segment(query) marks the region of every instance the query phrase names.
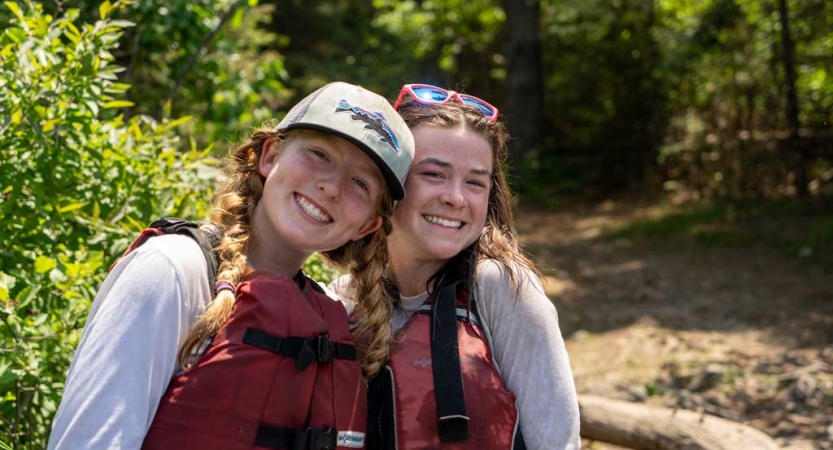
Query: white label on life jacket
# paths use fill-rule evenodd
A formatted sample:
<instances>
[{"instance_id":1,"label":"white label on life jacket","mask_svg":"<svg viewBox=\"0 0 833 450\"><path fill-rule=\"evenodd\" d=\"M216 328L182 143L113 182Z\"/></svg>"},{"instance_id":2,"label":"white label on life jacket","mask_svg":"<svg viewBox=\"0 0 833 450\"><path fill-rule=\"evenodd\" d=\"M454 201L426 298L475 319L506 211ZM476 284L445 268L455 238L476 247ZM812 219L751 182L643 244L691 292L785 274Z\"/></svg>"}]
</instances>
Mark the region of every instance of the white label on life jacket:
<instances>
[{"instance_id":1,"label":"white label on life jacket","mask_svg":"<svg viewBox=\"0 0 833 450\"><path fill-rule=\"evenodd\" d=\"M364 444L365 434L361 432L349 431L339 431L337 437L337 447L358 448L364 448Z\"/></svg>"}]
</instances>

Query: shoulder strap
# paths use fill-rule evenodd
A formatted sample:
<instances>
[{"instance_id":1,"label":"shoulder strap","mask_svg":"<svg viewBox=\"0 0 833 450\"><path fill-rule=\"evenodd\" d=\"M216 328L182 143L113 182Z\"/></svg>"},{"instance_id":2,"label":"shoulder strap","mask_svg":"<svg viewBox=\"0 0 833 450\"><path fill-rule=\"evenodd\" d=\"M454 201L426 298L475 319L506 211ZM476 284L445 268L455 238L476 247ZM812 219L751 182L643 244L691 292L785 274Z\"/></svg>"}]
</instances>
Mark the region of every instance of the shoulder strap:
<instances>
[{"instance_id":1,"label":"shoulder strap","mask_svg":"<svg viewBox=\"0 0 833 450\"><path fill-rule=\"evenodd\" d=\"M431 344L432 366L437 412L439 437L441 441L459 441L468 439L468 418L466 411L458 346L457 325L456 291L459 282L443 285L434 301L434 314L431 321Z\"/></svg>"},{"instance_id":2,"label":"shoulder strap","mask_svg":"<svg viewBox=\"0 0 833 450\"><path fill-rule=\"evenodd\" d=\"M456 320L468 321L480 327L483 322L478 309L476 299L472 292L469 310L457 307L457 290L460 282L444 286L432 305L424 304L418 312L423 313L433 307L433 317L431 323L431 344L432 364L437 410L439 436L441 441L453 441L466 440L468 436L468 417L466 413L465 398L462 383L462 376L459 355ZM513 450L526 450L525 441L518 425L513 441Z\"/></svg>"},{"instance_id":3,"label":"shoulder strap","mask_svg":"<svg viewBox=\"0 0 833 450\"><path fill-rule=\"evenodd\" d=\"M219 262L216 254L213 250L220 241L220 233L213 225L201 227L197 222L176 218L163 218L150 223L149 228L161 231L153 234L179 234L187 236L195 240L199 246L205 259L210 290L213 298L215 294L216 277L219 267Z\"/></svg>"}]
</instances>

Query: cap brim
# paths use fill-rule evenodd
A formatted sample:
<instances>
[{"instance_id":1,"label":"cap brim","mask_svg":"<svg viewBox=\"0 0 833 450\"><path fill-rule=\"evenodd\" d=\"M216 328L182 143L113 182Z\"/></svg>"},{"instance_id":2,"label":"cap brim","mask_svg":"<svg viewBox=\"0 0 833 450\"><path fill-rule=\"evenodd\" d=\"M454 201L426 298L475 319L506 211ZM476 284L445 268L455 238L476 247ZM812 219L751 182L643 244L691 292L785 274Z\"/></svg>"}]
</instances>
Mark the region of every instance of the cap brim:
<instances>
[{"instance_id":1,"label":"cap brim","mask_svg":"<svg viewBox=\"0 0 833 450\"><path fill-rule=\"evenodd\" d=\"M390 192L392 199L396 201L401 200L405 197L405 192L404 187L397 176L382 158L373 150L360 140L350 135L318 124L302 123L293 123L281 129L285 130L300 129L307 129L321 132L337 136L346 140L352 143L362 150L366 155L370 157L380 170Z\"/></svg>"}]
</instances>

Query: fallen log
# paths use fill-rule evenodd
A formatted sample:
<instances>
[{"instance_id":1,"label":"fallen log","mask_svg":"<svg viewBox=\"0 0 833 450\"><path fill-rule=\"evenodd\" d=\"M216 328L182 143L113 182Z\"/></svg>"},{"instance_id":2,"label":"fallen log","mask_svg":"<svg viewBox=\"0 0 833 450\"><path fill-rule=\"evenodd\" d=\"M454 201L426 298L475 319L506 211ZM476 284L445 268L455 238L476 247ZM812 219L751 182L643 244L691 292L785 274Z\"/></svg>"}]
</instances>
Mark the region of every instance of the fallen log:
<instances>
[{"instance_id":1,"label":"fallen log","mask_svg":"<svg viewBox=\"0 0 833 450\"><path fill-rule=\"evenodd\" d=\"M773 439L761 431L749 426L710 415L679 409L671 409L586 395L579 396L579 403L581 419L581 437L638 450L735 450L739 449L776 450L780 448Z\"/></svg>"}]
</instances>

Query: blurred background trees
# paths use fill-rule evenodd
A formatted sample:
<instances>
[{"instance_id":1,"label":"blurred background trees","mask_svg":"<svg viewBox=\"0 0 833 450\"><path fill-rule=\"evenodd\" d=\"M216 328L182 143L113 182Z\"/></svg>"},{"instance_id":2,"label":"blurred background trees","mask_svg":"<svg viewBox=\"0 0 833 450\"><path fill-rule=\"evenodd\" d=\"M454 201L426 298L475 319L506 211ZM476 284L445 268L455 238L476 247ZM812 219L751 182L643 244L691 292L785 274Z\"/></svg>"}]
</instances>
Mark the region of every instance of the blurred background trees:
<instances>
[{"instance_id":1,"label":"blurred background trees","mask_svg":"<svg viewBox=\"0 0 833 450\"><path fill-rule=\"evenodd\" d=\"M74 0L9 0L0 5L0 208L0 298L4 322L0 366L0 430L16 448L41 448L60 395L61 384L88 306L109 264L142 225L163 214L202 218L214 180L213 159L263 121L281 118L291 104L326 82L339 79L363 85L393 99L404 82L431 83L483 97L500 108L512 135L512 180L524 203L550 204L571 199L598 199L613 195L737 201L794 197L829 198L833 191L833 4L824 0L339 0L324 2L296 0L136 0L111 3Z\"/></svg>"},{"instance_id":2,"label":"blurred background trees","mask_svg":"<svg viewBox=\"0 0 833 450\"><path fill-rule=\"evenodd\" d=\"M493 101L503 112L514 137L512 157L516 186L527 200L579 195L604 196L630 189L636 192L674 192L687 197L745 199L777 196L830 194L831 167L831 47L833 40L833 7L823 0L791 1L703 0L607 0L405 1L377 0L373 2L338 1L321 4L274 0L261 2L261 8L270 8L270 23L259 28L278 34L274 48L284 57L292 99L332 78L349 79L394 97L403 82L424 82L465 90Z\"/></svg>"}]
</instances>

